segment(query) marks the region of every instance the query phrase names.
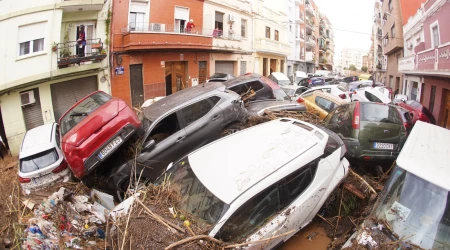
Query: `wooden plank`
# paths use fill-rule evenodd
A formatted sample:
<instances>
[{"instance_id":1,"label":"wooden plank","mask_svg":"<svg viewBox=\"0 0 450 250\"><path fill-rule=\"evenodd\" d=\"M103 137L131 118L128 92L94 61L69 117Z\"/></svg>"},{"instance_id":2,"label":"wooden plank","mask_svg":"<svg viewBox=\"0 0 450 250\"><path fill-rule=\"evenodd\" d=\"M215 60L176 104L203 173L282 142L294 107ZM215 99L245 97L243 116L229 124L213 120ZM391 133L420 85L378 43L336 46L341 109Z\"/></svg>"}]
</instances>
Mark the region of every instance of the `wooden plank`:
<instances>
[{"instance_id":1,"label":"wooden plank","mask_svg":"<svg viewBox=\"0 0 450 250\"><path fill-rule=\"evenodd\" d=\"M344 184L344 188L348 191L355 195L356 196L361 199L365 199L366 197L358 188L353 185L349 183L345 183L347 184Z\"/></svg>"}]
</instances>

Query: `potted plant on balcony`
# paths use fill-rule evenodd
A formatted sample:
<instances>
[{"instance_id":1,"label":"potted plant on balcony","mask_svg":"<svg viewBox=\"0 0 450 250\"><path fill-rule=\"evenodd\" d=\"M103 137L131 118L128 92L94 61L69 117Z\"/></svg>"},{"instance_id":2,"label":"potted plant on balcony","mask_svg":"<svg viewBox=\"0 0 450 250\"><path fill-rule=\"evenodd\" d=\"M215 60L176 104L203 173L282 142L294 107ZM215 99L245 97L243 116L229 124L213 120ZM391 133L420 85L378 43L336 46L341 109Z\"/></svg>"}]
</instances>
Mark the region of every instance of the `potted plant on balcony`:
<instances>
[{"instance_id":1,"label":"potted plant on balcony","mask_svg":"<svg viewBox=\"0 0 450 250\"><path fill-rule=\"evenodd\" d=\"M54 41L51 45L53 53L54 52L56 52L58 48L57 45L56 41L55 43Z\"/></svg>"}]
</instances>

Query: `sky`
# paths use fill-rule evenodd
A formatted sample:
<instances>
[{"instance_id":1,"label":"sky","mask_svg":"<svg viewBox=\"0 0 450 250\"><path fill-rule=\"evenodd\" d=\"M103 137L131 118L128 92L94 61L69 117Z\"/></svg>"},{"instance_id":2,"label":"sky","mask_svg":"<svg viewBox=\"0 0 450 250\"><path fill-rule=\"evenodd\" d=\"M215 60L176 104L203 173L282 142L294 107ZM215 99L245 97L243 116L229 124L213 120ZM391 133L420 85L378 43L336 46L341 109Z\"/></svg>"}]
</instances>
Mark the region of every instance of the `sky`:
<instances>
[{"instance_id":1,"label":"sky","mask_svg":"<svg viewBox=\"0 0 450 250\"><path fill-rule=\"evenodd\" d=\"M334 40L335 44L335 52L334 59L336 64L340 59L341 50L344 48L352 48L365 50L369 52L371 44L371 36L373 20L373 12L375 0L313 0L319 8L319 11L325 14L331 22L335 36Z\"/></svg>"}]
</instances>

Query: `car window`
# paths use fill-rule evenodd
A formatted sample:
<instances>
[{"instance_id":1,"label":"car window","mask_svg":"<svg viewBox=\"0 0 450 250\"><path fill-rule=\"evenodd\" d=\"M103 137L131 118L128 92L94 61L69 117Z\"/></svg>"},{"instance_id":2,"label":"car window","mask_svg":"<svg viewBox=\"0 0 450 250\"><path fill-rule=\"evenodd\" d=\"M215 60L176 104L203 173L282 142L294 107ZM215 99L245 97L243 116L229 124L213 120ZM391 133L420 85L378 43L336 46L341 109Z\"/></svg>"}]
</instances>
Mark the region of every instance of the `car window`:
<instances>
[{"instance_id":1,"label":"car window","mask_svg":"<svg viewBox=\"0 0 450 250\"><path fill-rule=\"evenodd\" d=\"M184 120L187 126L191 124L199 119L205 115L213 108L212 103L212 101L207 98L189 105L189 106L185 107L181 110Z\"/></svg>"},{"instance_id":2,"label":"car window","mask_svg":"<svg viewBox=\"0 0 450 250\"><path fill-rule=\"evenodd\" d=\"M303 93L306 89L304 88L298 88L295 93L295 95L299 95Z\"/></svg>"},{"instance_id":3,"label":"car window","mask_svg":"<svg viewBox=\"0 0 450 250\"><path fill-rule=\"evenodd\" d=\"M20 160L20 171L23 173L27 173L39 170L47 167L55 163L59 158L55 148L49 150L27 157Z\"/></svg>"},{"instance_id":4,"label":"car window","mask_svg":"<svg viewBox=\"0 0 450 250\"><path fill-rule=\"evenodd\" d=\"M230 90L235 92L240 95L242 95L246 93L247 93L248 89L247 85L245 84L240 84L235 86L234 86L228 89L230 89Z\"/></svg>"},{"instance_id":5,"label":"car window","mask_svg":"<svg viewBox=\"0 0 450 250\"><path fill-rule=\"evenodd\" d=\"M331 88L322 88L323 93L324 92L331 93Z\"/></svg>"},{"instance_id":6,"label":"car window","mask_svg":"<svg viewBox=\"0 0 450 250\"><path fill-rule=\"evenodd\" d=\"M61 118L60 122L60 126L61 134L64 135L71 129L79 123L91 113L110 100L112 97L102 92L98 92L88 97L68 112Z\"/></svg>"},{"instance_id":7,"label":"car window","mask_svg":"<svg viewBox=\"0 0 450 250\"><path fill-rule=\"evenodd\" d=\"M383 105L366 103L366 104L362 105L361 104L362 108L360 112L360 118L362 121L377 122L384 122L389 123L402 124L402 120L400 116L399 118L399 113L395 107L392 107L387 105Z\"/></svg>"},{"instance_id":8,"label":"car window","mask_svg":"<svg viewBox=\"0 0 450 250\"><path fill-rule=\"evenodd\" d=\"M313 161L297 170L293 173L286 177L281 181L280 188L281 192L280 193L280 204L286 207L290 204L302 194L309 186L312 182L317 168L317 162Z\"/></svg>"},{"instance_id":9,"label":"car window","mask_svg":"<svg viewBox=\"0 0 450 250\"><path fill-rule=\"evenodd\" d=\"M254 90L256 92L262 89L263 89L264 86L258 81L255 81L247 83L246 82L247 88L251 89L250 88Z\"/></svg>"},{"instance_id":10,"label":"car window","mask_svg":"<svg viewBox=\"0 0 450 250\"><path fill-rule=\"evenodd\" d=\"M369 101L374 102L382 102L379 98L367 91L363 91L365 92L365 96Z\"/></svg>"},{"instance_id":11,"label":"car window","mask_svg":"<svg viewBox=\"0 0 450 250\"><path fill-rule=\"evenodd\" d=\"M333 132L342 134L342 136L346 137L350 137L351 133L352 124L350 108L352 106L348 105L342 105L337 107L334 111L327 116L325 122L325 123L330 125L326 126L333 131Z\"/></svg>"},{"instance_id":12,"label":"car window","mask_svg":"<svg viewBox=\"0 0 450 250\"><path fill-rule=\"evenodd\" d=\"M292 89L285 88L281 88L286 92L287 95L292 96L296 95L296 90Z\"/></svg>"},{"instance_id":13,"label":"car window","mask_svg":"<svg viewBox=\"0 0 450 250\"><path fill-rule=\"evenodd\" d=\"M59 126L56 126L55 135L55 141L59 149L61 148L60 145L60 135Z\"/></svg>"},{"instance_id":14,"label":"car window","mask_svg":"<svg viewBox=\"0 0 450 250\"><path fill-rule=\"evenodd\" d=\"M181 129L177 116L176 112L169 115L156 124L156 125L152 130L149 135L146 141L155 140L156 143L158 143L169 137L173 134L177 132Z\"/></svg>"},{"instance_id":15,"label":"car window","mask_svg":"<svg viewBox=\"0 0 450 250\"><path fill-rule=\"evenodd\" d=\"M329 112L333 110L337 105L331 101L326 99L319 96L318 95L315 99L315 102L317 106L321 108L327 112Z\"/></svg>"},{"instance_id":16,"label":"car window","mask_svg":"<svg viewBox=\"0 0 450 250\"><path fill-rule=\"evenodd\" d=\"M231 215L229 219L224 224L215 237L223 240L227 242L230 241L238 241L245 238L265 223L271 217L280 211L279 192L277 184L275 184L261 192L246 202Z\"/></svg>"}]
</instances>

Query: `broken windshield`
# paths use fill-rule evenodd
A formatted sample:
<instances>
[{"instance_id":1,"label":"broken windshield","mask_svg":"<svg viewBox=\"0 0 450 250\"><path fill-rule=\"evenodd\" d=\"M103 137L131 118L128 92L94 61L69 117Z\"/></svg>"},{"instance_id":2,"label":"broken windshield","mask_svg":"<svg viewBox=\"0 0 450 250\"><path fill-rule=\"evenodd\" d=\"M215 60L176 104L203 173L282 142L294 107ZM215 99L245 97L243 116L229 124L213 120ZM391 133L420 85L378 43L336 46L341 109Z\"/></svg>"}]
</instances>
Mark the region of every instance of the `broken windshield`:
<instances>
[{"instance_id":1,"label":"broken windshield","mask_svg":"<svg viewBox=\"0 0 450 250\"><path fill-rule=\"evenodd\" d=\"M181 198L178 209L182 210L193 215L197 223L207 224L210 226L214 226L219 220L222 214L227 210L229 206L219 199L206 188L196 176L191 167L187 156L176 163L168 170L164 176L168 176L172 187L181 194ZM161 182L162 176L158 182Z\"/></svg>"},{"instance_id":2,"label":"broken windshield","mask_svg":"<svg viewBox=\"0 0 450 250\"><path fill-rule=\"evenodd\" d=\"M433 184L397 166L396 166L379 200L375 206L373 212L378 219L387 221L394 231L402 238L425 249L448 249L450 246L450 198L449 191Z\"/></svg>"}]
</instances>

